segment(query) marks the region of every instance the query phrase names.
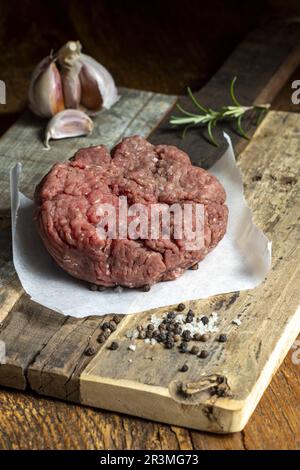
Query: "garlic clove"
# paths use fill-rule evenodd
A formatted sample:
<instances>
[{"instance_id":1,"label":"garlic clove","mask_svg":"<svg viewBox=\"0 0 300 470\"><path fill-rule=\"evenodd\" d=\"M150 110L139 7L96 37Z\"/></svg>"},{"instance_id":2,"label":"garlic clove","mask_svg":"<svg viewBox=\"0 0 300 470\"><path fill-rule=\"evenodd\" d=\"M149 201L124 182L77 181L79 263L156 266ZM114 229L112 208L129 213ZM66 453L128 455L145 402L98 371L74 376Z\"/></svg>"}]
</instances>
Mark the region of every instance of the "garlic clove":
<instances>
[{"instance_id":1,"label":"garlic clove","mask_svg":"<svg viewBox=\"0 0 300 470\"><path fill-rule=\"evenodd\" d=\"M49 143L49 139L60 139L72 137L76 137L89 134L93 131L93 123L91 119L83 111L72 109L68 109L60 112L55 115L49 122L46 129L45 136L45 146L48 150L50 148Z\"/></svg>"},{"instance_id":2,"label":"garlic clove","mask_svg":"<svg viewBox=\"0 0 300 470\"><path fill-rule=\"evenodd\" d=\"M81 94L82 94L80 102L81 106L90 114L98 112L103 106L103 101L96 78L94 77L93 70L85 65L82 65L79 76L80 80L81 88Z\"/></svg>"},{"instance_id":3,"label":"garlic clove","mask_svg":"<svg viewBox=\"0 0 300 470\"><path fill-rule=\"evenodd\" d=\"M85 91L88 87L93 87L95 95L97 101L97 91L100 95L102 100L102 106L108 110L119 98L116 86L112 76L107 69L91 57L85 54L81 54L80 61L82 65L80 76L82 87L82 94L84 97ZM95 100L94 106L96 106L96 111L102 108L97 109L97 103ZM94 111L94 109L92 108L89 110ZM89 109L87 106L87 113Z\"/></svg>"},{"instance_id":4,"label":"garlic clove","mask_svg":"<svg viewBox=\"0 0 300 470\"><path fill-rule=\"evenodd\" d=\"M99 111L102 107L109 109L119 98L113 78L106 68L104 67L91 57L85 54L81 53L81 44L77 41L69 41L58 51L58 60L61 67L64 91L67 102L66 106L68 107L69 98L67 96L77 96L72 102L74 107L83 109L89 114L94 114ZM81 93L78 104L78 83L77 79L78 75L80 81ZM76 81L76 87L74 84Z\"/></svg>"},{"instance_id":5,"label":"garlic clove","mask_svg":"<svg viewBox=\"0 0 300 470\"><path fill-rule=\"evenodd\" d=\"M76 62L71 68L67 68L62 70L61 74L62 78L64 98L65 102L65 107L68 108L79 109L82 95L82 89L79 74L82 67L80 63Z\"/></svg>"},{"instance_id":6,"label":"garlic clove","mask_svg":"<svg viewBox=\"0 0 300 470\"><path fill-rule=\"evenodd\" d=\"M64 101L61 77L55 63L51 57L47 57L38 64L33 73L30 84L28 97L29 99L29 106L34 113L42 117L51 117L64 109Z\"/></svg>"}]
</instances>

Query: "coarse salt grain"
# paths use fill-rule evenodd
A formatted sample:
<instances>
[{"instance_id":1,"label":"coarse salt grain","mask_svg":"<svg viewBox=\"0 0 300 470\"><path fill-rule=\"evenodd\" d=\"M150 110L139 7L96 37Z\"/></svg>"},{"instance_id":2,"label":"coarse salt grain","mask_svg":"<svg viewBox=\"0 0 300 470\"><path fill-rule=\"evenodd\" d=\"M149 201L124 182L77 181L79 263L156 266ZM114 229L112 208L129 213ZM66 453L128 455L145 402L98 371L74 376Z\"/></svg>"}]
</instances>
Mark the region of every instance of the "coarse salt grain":
<instances>
[{"instance_id":1,"label":"coarse salt grain","mask_svg":"<svg viewBox=\"0 0 300 470\"><path fill-rule=\"evenodd\" d=\"M134 352L135 352L136 348L136 345L134 344L130 344L128 347L128 349Z\"/></svg>"},{"instance_id":2,"label":"coarse salt grain","mask_svg":"<svg viewBox=\"0 0 300 470\"><path fill-rule=\"evenodd\" d=\"M239 318L235 318L237 319L232 320L232 323L238 326L240 326L242 322L241 321Z\"/></svg>"},{"instance_id":3,"label":"coarse salt grain","mask_svg":"<svg viewBox=\"0 0 300 470\"><path fill-rule=\"evenodd\" d=\"M126 333L126 337L130 339L137 339L139 334L138 330L134 330L130 331Z\"/></svg>"},{"instance_id":4,"label":"coarse salt grain","mask_svg":"<svg viewBox=\"0 0 300 470\"><path fill-rule=\"evenodd\" d=\"M219 329L217 324L219 319L217 312L213 311L209 317L208 316L209 320L207 324L203 324L203 322L199 318L203 317L203 313L194 316L192 322L188 323L185 322L186 318L186 314L177 314L175 318L176 322L180 324L183 330L188 330L191 334L191 336L198 334L202 335L206 333L216 333ZM154 330L158 328L162 321L162 318L152 314L147 320L154 326ZM131 339L137 339L139 335L138 330L134 330L127 333L126 336ZM152 338L147 338L143 341L147 344L153 345L157 343L156 339ZM167 318L167 313L163 315L163 319Z\"/></svg>"}]
</instances>

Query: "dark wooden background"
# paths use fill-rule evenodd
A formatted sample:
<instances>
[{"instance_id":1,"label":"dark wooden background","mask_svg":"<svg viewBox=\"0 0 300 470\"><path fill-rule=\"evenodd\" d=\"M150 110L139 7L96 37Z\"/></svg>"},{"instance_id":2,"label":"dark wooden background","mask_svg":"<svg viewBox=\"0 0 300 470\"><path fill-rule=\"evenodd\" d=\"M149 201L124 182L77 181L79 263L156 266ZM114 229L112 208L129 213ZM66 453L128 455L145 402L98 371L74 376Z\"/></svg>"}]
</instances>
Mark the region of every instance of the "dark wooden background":
<instances>
[{"instance_id":1,"label":"dark wooden background","mask_svg":"<svg viewBox=\"0 0 300 470\"><path fill-rule=\"evenodd\" d=\"M38 0L0 0L0 78L7 83L8 104L0 107L0 133L4 131L15 119L25 105L28 84L31 72L36 63L53 49L57 49L67 40L78 39L82 42L85 52L91 54L109 68L119 85L161 92L178 94L183 92L188 84L194 89L200 88L214 73L248 31L274 18L300 16L300 4L298 0L254 0L250 1L230 0L213 0L209 3L198 0L154 0L150 1L128 0L102 0L98 1L84 0L53 0L49 2Z\"/></svg>"},{"instance_id":2,"label":"dark wooden background","mask_svg":"<svg viewBox=\"0 0 300 470\"><path fill-rule=\"evenodd\" d=\"M180 1L172 0L142 2L137 0L115 1L62 1L0 0L0 78L7 84L7 105L0 105L0 135L13 123L26 105L27 89L32 67L52 49L56 49L69 39L78 39L82 42L85 52L92 55L106 66L114 76L118 85L175 94L183 93L187 85L196 90L202 86L215 72L233 49L250 30L274 18L300 16L300 0L256 0L243 2L235 0L203 2L195 0ZM289 355L265 394L252 418L243 432L232 436L214 436L86 408L28 394L0 389L0 449L96 449L237 449L300 448L300 437L293 433L300 401L300 379L299 366L293 365ZM276 109L297 111L297 107L290 102L290 81L272 105ZM294 78L300 78L300 71L296 71Z\"/></svg>"}]
</instances>

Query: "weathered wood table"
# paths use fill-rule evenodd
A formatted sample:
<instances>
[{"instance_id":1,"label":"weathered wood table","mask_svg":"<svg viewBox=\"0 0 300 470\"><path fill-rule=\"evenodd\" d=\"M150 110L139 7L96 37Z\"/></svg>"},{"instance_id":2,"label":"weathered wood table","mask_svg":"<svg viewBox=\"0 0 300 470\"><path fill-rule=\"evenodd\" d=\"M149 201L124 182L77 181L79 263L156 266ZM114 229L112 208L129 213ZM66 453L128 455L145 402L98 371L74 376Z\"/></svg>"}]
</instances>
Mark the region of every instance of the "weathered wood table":
<instances>
[{"instance_id":1,"label":"weathered wood table","mask_svg":"<svg viewBox=\"0 0 300 470\"><path fill-rule=\"evenodd\" d=\"M299 432L297 424L299 417L299 368L291 352L273 380L250 421L243 431L230 436L219 436L209 435L172 426L164 425L76 406L34 396L24 396L18 392L4 391L0 397L1 408L0 421L0 445L5 448L98 448L197 449L226 448L230 449L261 448L299 448ZM261 300L261 308L265 310L266 318L274 306L274 298L277 302L274 313L284 308L294 313L298 298L286 296L286 289L295 292L297 267L295 236L295 212L297 182L294 154L300 122L299 116L282 113L270 113L248 148L242 154L240 162L244 174L246 195L258 221L275 241L276 252L272 284L260 290L261 294L253 293L255 303ZM261 73L261 83L253 84L253 96L248 84L244 82L244 98L272 100L298 64L293 50L284 60L280 54L264 68L269 77ZM35 384L33 361L23 371L18 362L15 376L10 376L7 385L15 386L23 376L27 385ZM217 88L213 82L202 93L217 102L223 99L222 93L218 97L219 83ZM271 148L277 158L268 157L268 144L272 145L272 137L281 133L283 140ZM9 220L3 207L2 228L9 228ZM226 85L228 69L224 67L219 75ZM272 195L270 206L263 205L264 194ZM31 442L28 438L37 425L39 430ZM243 294L238 302L241 308L247 303ZM256 54L254 37L248 46ZM245 143L234 138L237 150ZM19 305L31 309L25 298ZM20 299L18 284L16 280L16 300ZM2 291L4 302L12 301ZM256 150L260 156L253 166ZM263 155L271 164L267 167L263 160ZM241 55L235 54L235 60L241 60ZM230 63L229 71L234 69L234 62ZM154 140L162 138L158 134L153 136ZM224 301L230 305L231 296ZM262 212L254 209L263 206ZM286 303L281 306L280 298ZM190 139L196 139L193 133ZM274 288L278 292L274 297ZM279 155L286 155L283 160Z\"/></svg>"}]
</instances>

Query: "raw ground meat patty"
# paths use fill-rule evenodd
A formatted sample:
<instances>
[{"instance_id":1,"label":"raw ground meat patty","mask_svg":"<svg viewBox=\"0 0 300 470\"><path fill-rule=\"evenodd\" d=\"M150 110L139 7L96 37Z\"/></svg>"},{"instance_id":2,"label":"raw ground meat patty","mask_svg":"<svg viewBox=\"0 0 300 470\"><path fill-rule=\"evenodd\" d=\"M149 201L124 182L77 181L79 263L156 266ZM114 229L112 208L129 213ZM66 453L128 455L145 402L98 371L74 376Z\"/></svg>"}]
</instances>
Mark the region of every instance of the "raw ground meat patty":
<instances>
[{"instance_id":1,"label":"raw ground meat patty","mask_svg":"<svg viewBox=\"0 0 300 470\"><path fill-rule=\"evenodd\" d=\"M36 188L35 199L37 206L36 214L39 232L48 251L57 263L66 271L74 277L103 286L116 286L139 287L177 278L187 269L203 259L221 240L226 230L228 210L225 203L226 194L218 180L208 172L192 165L188 155L174 146L166 145L154 146L140 136L127 137L112 150L111 155L105 145L80 149L70 161L55 164ZM104 239L98 236L97 227L101 217L98 208L100 203L108 203L117 207L119 196L127 196L128 207L135 203L143 203L148 207L155 202L169 205L176 203L203 204L205 208L204 213L204 245L201 249L188 251L182 241L177 239Z\"/></svg>"}]
</instances>

